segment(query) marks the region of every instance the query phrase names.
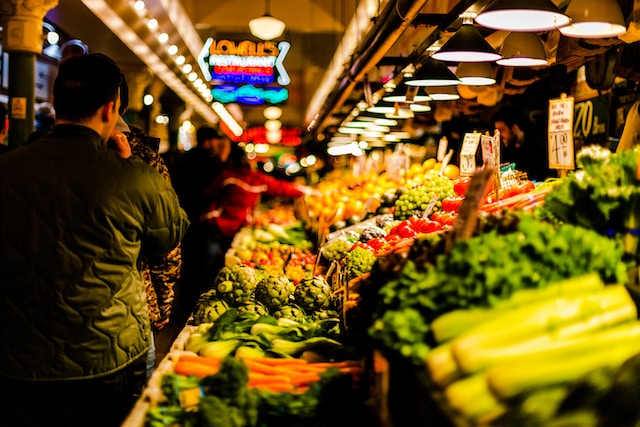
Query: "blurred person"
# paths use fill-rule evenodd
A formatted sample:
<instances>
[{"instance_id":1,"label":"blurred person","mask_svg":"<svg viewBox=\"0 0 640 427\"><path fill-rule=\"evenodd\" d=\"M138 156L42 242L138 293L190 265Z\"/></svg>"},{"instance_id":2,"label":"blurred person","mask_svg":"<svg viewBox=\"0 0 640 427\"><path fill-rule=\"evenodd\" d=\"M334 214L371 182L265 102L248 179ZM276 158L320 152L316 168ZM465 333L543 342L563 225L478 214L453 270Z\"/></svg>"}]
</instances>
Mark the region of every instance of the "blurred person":
<instances>
[{"instance_id":1,"label":"blurred person","mask_svg":"<svg viewBox=\"0 0 640 427\"><path fill-rule=\"evenodd\" d=\"M131 410L146 381L147 356L150 348L151 334L145 291L139 264L143 256L161 257L176 247L189 224L173 189L157 171L142 162L128 158L129 145L119 137L113 144L114 150L107 149L107 144L119 117L119 88L122 73L116 63L105 55L96 53L69 58L61 63L53 87L53 100L57 118L53 130L39 140L0 157L0 205L12 208L0 210L0 321L5 326L0 333L0 386L8 391L1 400L2 423L11 426L118 426Z\"/></svg>"},{"instance_id":2,"label":"blurred person","mask_svg":"<svg viewBox=\"0 0 640 427\"><path fill-rule=\"evenodd\" d=\"M181 244L179 243L174 249L164 256L143 258L141 269L147 297L147 303L153 335L148 360L148 377L152 374L156 364L156 344L155 335L168 324L171 319L175 295L175 285L179 279L182 265ZM159 172L170 185L171 178L167 167L163 159L159 154L159 138L149 136L141 129L127 123L123 118L129 104L128 84L123 74L120 90L120 99L121 103L119 111L120 117L115 127L116 132L122 132L129 145L133 159L138 159L151 166Z\"/></svg>"},{"instance_id":3,"label":"blurred person","mask_svg":"<svg viewBox=\"0 0 640 427\"><path fill-rule=\"evenodd\" d=\"M518 109L512 106L505 106L499 110L493 115L492 120L495 127L500 133L500 140L501 144L500 159L500 163L514 163L517 170L526 172L529 178L533 180L543 180L549 176L547 151L543 141L537 141L533 134L530 121L524 113Z\"/></svg>"},{"instance_id":4,"label":"blurred person","mask_svg":"<svg viewBox=\"0 0 640 427\"><path fill-rule=\"evenodd\" d=\"M253 212L262 195L273 197L283 196L292 198L296 198L312 192L311 188L281 179L276 178L253 169L244 149L234 144L231 150L226 166L222 172L207 188L204 194L207 201L207 207L199 217L200 222L208 225L208 231L211 242L217 242L215 253L215 268L219 269L224 266L224 255L229 248L236 233L243 227L252 223Z\"/></svg>"},{"instance_id":5,"label":"blurred person","mask_svg":"<svg viewBox=\"0 0 640 427\"><path fill-rule=\"evenodd\" d=\"M211 257L208 253L211 244L206 233L199 224L198 219L205 206L204 195L205 188L220 174L227 159L231 148L231 141L223 134L208 125L197 128L196 135L196 146L187 152L181 157L172 173L172 181L181 203L190 218L191 225L182 243L183 268L177 296L178 304L182 309L187 311L191 310L201 292L207 289L216 273L212 268Z\"/></svg>"},{"instance_id":6,"label":"blurred person","mask_svg":"<svg viewBox=\"0 0 640 427\"><path fill-rule=\"evenodd\" d=\"M9 124L8 115L8 111L6 105L0 102L0 154L6 153L6 152L10 151L10 148L5 141L7 139Z\"/></svg>"},{"instance_id":7,"label":"blurred person","mask_svg":"<svg viewBox=\"0 0 640 427\"><path fill-rule=\"evenodd\" d=\"M50 104L45 103L36 110L35 117L35 128L29 137L26 142L28 144L37 140L48 133L51 129L55 123L55 115Z\"/></svg>"}]
</instances>

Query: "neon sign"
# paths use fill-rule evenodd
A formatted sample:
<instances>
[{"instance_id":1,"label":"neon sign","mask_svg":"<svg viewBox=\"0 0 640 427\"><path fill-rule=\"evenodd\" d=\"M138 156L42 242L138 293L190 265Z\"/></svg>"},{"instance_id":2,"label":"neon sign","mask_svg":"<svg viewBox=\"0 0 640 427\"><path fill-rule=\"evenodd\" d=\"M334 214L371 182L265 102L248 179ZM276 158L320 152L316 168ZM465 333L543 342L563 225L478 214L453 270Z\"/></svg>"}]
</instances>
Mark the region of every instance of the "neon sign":
<instances>
[{"instance_id":1,"label":"neon sign","mask_svg":"<svg viewBox=\"0 0 640 427\"><path fill-rule=\"evenodd\" d=\"M278 104L285 102L288 98L288 89L280 87L258 87L251 85L238 86L229 84L215 86L211 92L214 99L224 104L233 102L243 104L251 105Z\"/></svg>"},{"instance_id":2,"label":"neon sign","mask_svg":"<svg viewBox=\"0 0 640 427\"><path fill-rule=\"evenodd\" d=\"M290 43L286 41L275 42L271 41L262 41L258 42L247 40L237 42L225 39L218 40L208 37L198 57L198 62L206 80L223 83L250 84L272 84L276 83L282 86L290 84L290 78L284 66L283 62L290 48Z\"/></svg>"},{"instance_id":3,"label":"neon sign","mask_svg":"<svg viewBox=\"0 0 640 427\"><path fill-rule=\"evenodd\" d=\"M295 128L283 127L281 130L281 139L277 144L289 146L297 146L301 144L302 140L302 130L299 128ZM255 144L270 144L266 136L267 130L263 127L253 127L245 130L243 134L240 138L241 141L249 141Z\"/></svg>"}]
</instances>

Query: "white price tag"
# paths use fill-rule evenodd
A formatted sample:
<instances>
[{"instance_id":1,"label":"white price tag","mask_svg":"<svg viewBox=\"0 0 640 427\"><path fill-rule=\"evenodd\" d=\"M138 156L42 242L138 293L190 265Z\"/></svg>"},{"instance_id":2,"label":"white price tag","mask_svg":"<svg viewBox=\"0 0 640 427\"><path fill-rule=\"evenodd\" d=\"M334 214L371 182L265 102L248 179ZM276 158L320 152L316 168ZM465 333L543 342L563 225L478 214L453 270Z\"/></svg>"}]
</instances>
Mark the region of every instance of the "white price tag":
<instances>
[{"instance_id":1,"label":"white price tag","mask_svg":"<svg viewBox=\"0 0 640 427\"><path fill-rule=\"evenodd\" d=\"M497 151L500 148L496 148L496 143L495 145L496 138L488 135L482 135L480 144L482 149L483 167L486 168L495 168L497 165Z\"/></svg>"},{"instance_id":2,"label":"white price tag","mask_svg":"<svg viewBox=\"0 0 640 427\"><path fill-rule=\"evenodd\" d=\"M437 151L437 155L436 158L438 162L442 162L447 152L448 148L448 140L446 137L442 137L439 142Z\"/></svg>"},{"instance_id":3,"label":"white price tag","mask_svg":"<svg viewBox=\"0 0 640 427\"><path fill-rule=\"evenodd\" d=\"M575 169L574 154L573 128L574 112L574 97L564 97L557 99L553 99L549 101L548 149L549 157L549 168L554 169Z\"/></svg>"},{"instance_id":4,"label":"white price tag","mask_svg":"<svg viewBox=\"0 0 640 427\"><path fill-rule=\"evenodd\" d=\"M460 153L460 171L461 175L469 176L474 174L477 168L476 165L476 154L481 135L478 133L467 133L464 137Z\"/></svg>"}]
</instances>

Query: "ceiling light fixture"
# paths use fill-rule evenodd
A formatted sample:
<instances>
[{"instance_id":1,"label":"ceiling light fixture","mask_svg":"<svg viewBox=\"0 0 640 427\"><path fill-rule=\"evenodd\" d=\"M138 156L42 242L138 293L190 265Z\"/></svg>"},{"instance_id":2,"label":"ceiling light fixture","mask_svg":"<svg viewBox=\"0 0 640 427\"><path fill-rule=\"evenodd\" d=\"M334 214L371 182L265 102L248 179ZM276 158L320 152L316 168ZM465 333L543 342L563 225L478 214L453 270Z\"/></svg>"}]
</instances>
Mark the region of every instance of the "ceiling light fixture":
<instances>
[{"instance_id":1,"label":"ceiling light fixture","mask_svg":"<svg viewBox=\"0 0 640 427\"><path fill-rule=\"evenodd\" d=\"M405 80L405 84L409 86L423 86L427 87L432 86L456 85L461 83L454 73L442 62L436 60L431 57L427 57L426 61L422 65L411 78Z\"/></svg>"},{"instance_id":2,"label":"ceiling light fixture","mask_svg":"<svg viewBox=\"0 0 640 427\"><path fill-rule=\"evenodd\" d=\"M545 47L537 34L528 32L511 32L505 39L501 49L502 59L497 61L498 64L505 66L544 66L549 64L546 54Z\"/></svg>"},{"instance_id":3,"label":"ceiling light fixture","mask_svg":"<svg viewBox=\"0 0 640 427\"><path fill-rule=\"evenodd\" d=\"M456 69L456 75L461 81L463 85L474 86L487 86L496 83L495 74L492 65L487 62L461 62Z\"/></svg>"},{"instance_id":4,"label":"ceiling light fixture","mask_svg":"<svg viewBox=\"0 0 640 427\"><path fill-rule=\"evenodd\" d=\"M269 10L269 0L265 0L265 13L262 17L255 18L249 21L249 27L252 35L263 40L271 40L281 36L285 28L285 23L270 15Z\"/></svg>"},{"instance_id":5,"label":"ceiling light fixture","mask_svg":"<svg viewBox=\"0 0 640 427\"><path fill-rule=\"evenodd\" d=\"M431 99L426 95L421 95L417 94L419 87L417 86L409 86L405 88L398 87L392 92L383 96L382 99L383 101L392 102L406 103L419 102L426 102Z\"/></svg>"},{"instance_id":6,"label":"ceiling light fixture","mask_svg":"<svg viewBox=\"0 0 640 427\"><path fill-rule=\"evenodd\" d=\"M432 99L432 101L451 101L460 99L460 95L457 91L456 87L450 85L447 86L430 87L427 93Z\"/></svg>"},{"instance_id":7,"label":"ceiling light fixture","mask_svg":"<svg viewBox=\"0 0 640 427\"><path fill-rule=\"evenodd\" d=\"M551 0L494 0L481 12L475 18L476 23L485 27L497 30L512 31L545 31L557 29L569 24L570 20L569 16L561 11Z\"/></svg>"},{"instance_id":8,"label":"ceiling light fixture","mask_svg":"<svg viewBox=\"0 0 640 427\"><path fill-rule=\"evenodd\" d=\"M474 13L466 13L459 16L462 18L462 25L442 46L438 51L433 53L432 57L437 60L456 62L492 62L501 58L501 55L493 49L493 48L473 25Z\"/></svg>"},{"instance_id":9,"label":"ceiling light fixture","mask_svg":"<svg viewBox=\"0 0 640 427\"><path fill-rule=\"evenodd\" d=\"M619 4L616 0L572 0L566 10L567 15L571 18L571 24L560 29L560 31L564 36L576 38L604 38L620 36L626 32L625 20Z\"/></svg>"}]
</instances>

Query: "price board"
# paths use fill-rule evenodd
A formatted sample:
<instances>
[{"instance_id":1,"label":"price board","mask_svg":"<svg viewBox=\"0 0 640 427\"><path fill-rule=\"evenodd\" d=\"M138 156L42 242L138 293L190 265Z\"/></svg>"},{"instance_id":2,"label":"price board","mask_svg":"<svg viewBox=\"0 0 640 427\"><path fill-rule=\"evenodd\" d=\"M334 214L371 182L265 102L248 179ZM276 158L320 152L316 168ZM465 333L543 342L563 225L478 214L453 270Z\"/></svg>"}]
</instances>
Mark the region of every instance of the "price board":
<instances>
[{"instance_id":1,"label":"price board","mask_svg":"<svg viewBox=\"0 0 640 427\"><path fill-rule=\"evenodd\" d=\"M563 97L556 99L551 99L549 102L548 144L549 162L549 168L554 169L567 169L571 170L575 169L573 130L574 108L574 97Z\"/></svg>"},{"instance_id":2,"label":"price board","mask_svg":"<svg viewBox=\"0 0 640 427\"><path fill-rule=\"evenodd\" d=\"M460 153L460 174L464 176L470 176L474 174L477 168L476 161L476 154L480 141L481 133L467 133L464 137Z\"/></svg>"},{"instance_id":3,"label":"price board","mask_svg":"<svg viewBox=\"0 0 640 427\"><path fill-rule=\"evenodd\" d=\"M488 135L482 135L480 143L482 150L483 166L486 168L497 168L500 163L500 145L499 132L496 131L496 133L493 137Z\"/></svg>"}]
</instances>

